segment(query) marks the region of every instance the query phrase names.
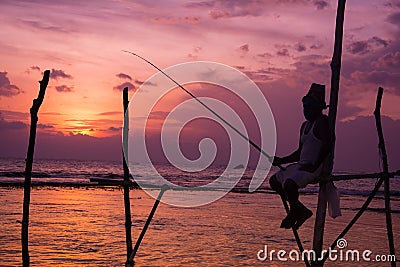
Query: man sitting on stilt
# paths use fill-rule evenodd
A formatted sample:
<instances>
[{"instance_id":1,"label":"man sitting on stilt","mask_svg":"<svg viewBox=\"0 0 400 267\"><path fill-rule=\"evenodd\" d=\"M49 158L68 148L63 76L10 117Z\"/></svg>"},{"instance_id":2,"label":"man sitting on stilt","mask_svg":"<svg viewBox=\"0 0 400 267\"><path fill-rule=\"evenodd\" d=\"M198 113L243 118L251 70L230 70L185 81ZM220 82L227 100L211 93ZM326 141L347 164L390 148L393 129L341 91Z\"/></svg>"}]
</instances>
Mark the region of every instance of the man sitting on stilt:
<instances>
[{"instance_id":1,"label":"man sitting on stilt","mask_svg":"<svg viewBox=\"0 0 400 267\"><path fill-rule=\"evenodd\" d=\"M288 165L286 169L275 174L269 180L271 188L279 193L283 198L289 202L290 207L290 211L287 216L283 219L280 227L287 229L293 228L297 230L304 222L312 216L312 211L305 207L299 200L298 188L303 188L320 176L323 170L323 163L330 149L330 144L331 140L329 130L328 117L321 112L326 108L325 97L325 86L313 83L311 86L307 95L302 98L304 116L306 120L301 127L299 145L297 150L291 154L285 157L274 157L273 165L275 166L288 163L297 162L292 164Z\"/></svg>"}]
</instances>

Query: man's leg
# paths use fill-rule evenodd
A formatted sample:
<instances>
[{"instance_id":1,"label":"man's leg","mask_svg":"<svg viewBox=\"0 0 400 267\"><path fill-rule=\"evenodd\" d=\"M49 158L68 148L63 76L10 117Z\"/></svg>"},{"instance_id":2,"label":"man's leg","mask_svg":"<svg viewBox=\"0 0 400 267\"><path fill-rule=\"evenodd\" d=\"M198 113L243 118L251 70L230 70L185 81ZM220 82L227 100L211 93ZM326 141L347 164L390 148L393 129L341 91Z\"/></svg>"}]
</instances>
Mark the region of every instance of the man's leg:
<instances>
[{"instance_id":1,"label":"man's leg","mask_svg":"<svg viewBox=\"0 0 400 267\"><path fill-rule=\"evenodd\" d=\"M269 182L270 186L270 187L280 195L286 200L286 196L282 185L278 180L275 174L270 178Z\"/></svg>"},{"instance_id":2,"label":"man's leg","mask_svg":"<svg viewBox=\"0 0 400 267\"><path fill-rule=\"evenodd\" d=\"M312 216L311 210L307 209L299 200L298 186L293 180L289 179L285 181L284 187L284 191L288 199L290 207L290 211L288 215L282 222L283 228L290 228L293 226L297 230L306 220Z\"/></svg>"},{"instance_id":3,"label":"man's leg","mask_svg":"<svg viewBox=\"0 0 400 267\"><path fill-rule=\"evenodd\" d=\"M286 217L283 219L280 227L282 228L289 229L293 227L296 222L296 213L298 206L298 201L299 203L298 197L299 197L297 184L292 180L291 179L287 179L284 184L283 187L284 192L289 202L290 208L290 210Z\"/></svg>"},{"instance_id":4,"label":"man's leg","mask_svg":"<svg viewBox=\"0 0 400 267\"><path fill-rule=\"evenodd\" d=\"M287 179L284 184L284 191L288 199L290 206L291 211L292 209L296 210L298 206L299 200L299 195L298 191L299 187L298 186L293 180L289 179Z\"/></svg>"}]
</instances>

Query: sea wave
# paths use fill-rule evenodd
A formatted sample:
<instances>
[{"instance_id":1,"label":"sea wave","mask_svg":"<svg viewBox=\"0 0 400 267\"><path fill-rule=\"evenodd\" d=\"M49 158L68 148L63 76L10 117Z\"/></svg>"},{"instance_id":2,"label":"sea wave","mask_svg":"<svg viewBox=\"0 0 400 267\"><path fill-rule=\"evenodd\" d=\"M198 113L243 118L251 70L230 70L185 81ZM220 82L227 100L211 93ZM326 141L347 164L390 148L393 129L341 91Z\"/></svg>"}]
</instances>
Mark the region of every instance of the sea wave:
<instances>
[{"instance_id":1,"label":"sea wave","mask_svg":"<svg viewBox=\"0 0 400 267\"><path fill-rule=\"evenodd\" d=\"M78 161L73 160L36 160L34 163L34 169L32 173L32 185L39 185L46 184L55 185L118 185L122 184L123 178L122 164L117 162ZM173 167L160 165L156 167L159 173L167 180L177 185L188 187L188 189L208 184L216 180L223 173L224 168L220 166L209 168L204 171L196 173L180 171ZM24 173L25 164L24 160L18 159L0 159L0 185L21 185L24 183L25 171ZM374 187L376 179L358 179L352 180L335 182L341 195L347 195L368 196ZM254 170L250 169L246 169L242 175L242 170L233 169L228 171L226 175L235 180L236 180L240 174L241 179L235 186L233 191L240 193L248 193L248 188L254 174ZM154 187L155 183L157 179L147 166L137 165L132 171L131 180L134 184L135 179L146 182L150 187ZM397 199L400 197L400 181L399 177L391 178L391 195ZM275 171L274 169L269 172L265 172L265 177L257 177L265 179L258 191L272 192L268 183L268 179ZM318 193L319 188L317 184L313 184L299 191L304 194L314 194ZM382 196L383 186L376 196ZM339 174L346 174L342 172Z\"/></svg>"}]
</instances>

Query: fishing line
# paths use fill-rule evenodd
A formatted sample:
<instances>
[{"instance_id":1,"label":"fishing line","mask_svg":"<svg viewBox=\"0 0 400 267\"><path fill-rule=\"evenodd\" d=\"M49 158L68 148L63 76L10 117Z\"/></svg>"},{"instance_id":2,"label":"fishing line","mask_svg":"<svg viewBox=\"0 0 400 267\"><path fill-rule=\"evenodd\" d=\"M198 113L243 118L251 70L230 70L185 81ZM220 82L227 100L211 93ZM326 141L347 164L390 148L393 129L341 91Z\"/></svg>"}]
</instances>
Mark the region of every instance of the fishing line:
<instances>
[{"instance_id":1,"label":"fishing line","mask_svg":"<svg viewBox=\"0 0 400 267\"><path fill-rule=\"evenodd\" d=\"M137 57L141 59L152 66L159 71L178 86L179 87L188 94L205 108L208 110L219 119L233 130L238 134L257 150L266 157L271 162L272 162L274 157L265 152L264 150L241 132L230 123L203 102L196 97L196 96L186 89L166 73L164 71L148 60L135 53L126 50L122 50L122 52L125 52ZM280 165L277 166L282 170L284 170L284 168Z\"/></svg>"}]
</instances>

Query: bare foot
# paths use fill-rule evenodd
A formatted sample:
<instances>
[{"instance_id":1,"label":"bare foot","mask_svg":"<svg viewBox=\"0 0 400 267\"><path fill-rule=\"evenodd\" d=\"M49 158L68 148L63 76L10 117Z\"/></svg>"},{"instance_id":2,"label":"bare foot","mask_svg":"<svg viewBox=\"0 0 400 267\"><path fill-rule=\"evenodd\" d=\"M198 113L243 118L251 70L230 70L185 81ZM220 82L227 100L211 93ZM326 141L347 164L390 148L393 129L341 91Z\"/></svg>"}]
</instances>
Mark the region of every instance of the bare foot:
<instances>
[{"instance_id":1,"label":"bare foot","mask_svg":"<svg viewBox=\"0 0 400 267\"><path fill-rule=\"evenodd\" d=\"M293 227L296 221L296 219L295 212L291 211L287 214L287 215L282 221L280 228L289 229Z\"/></svg>"},{"instance_id":2,"label":"bare foot","mask_svg":"<svg viewBox=\"0 0 400 267\"><path fill-rule=\"evenodd\" d=\"M304 222L310 218L313 214L311 210L310 210L304 206L303 206L299 208L296 213L296 222L293 226L293 229L297 230L302 226Z\"/></svg>"}]
</instances>

